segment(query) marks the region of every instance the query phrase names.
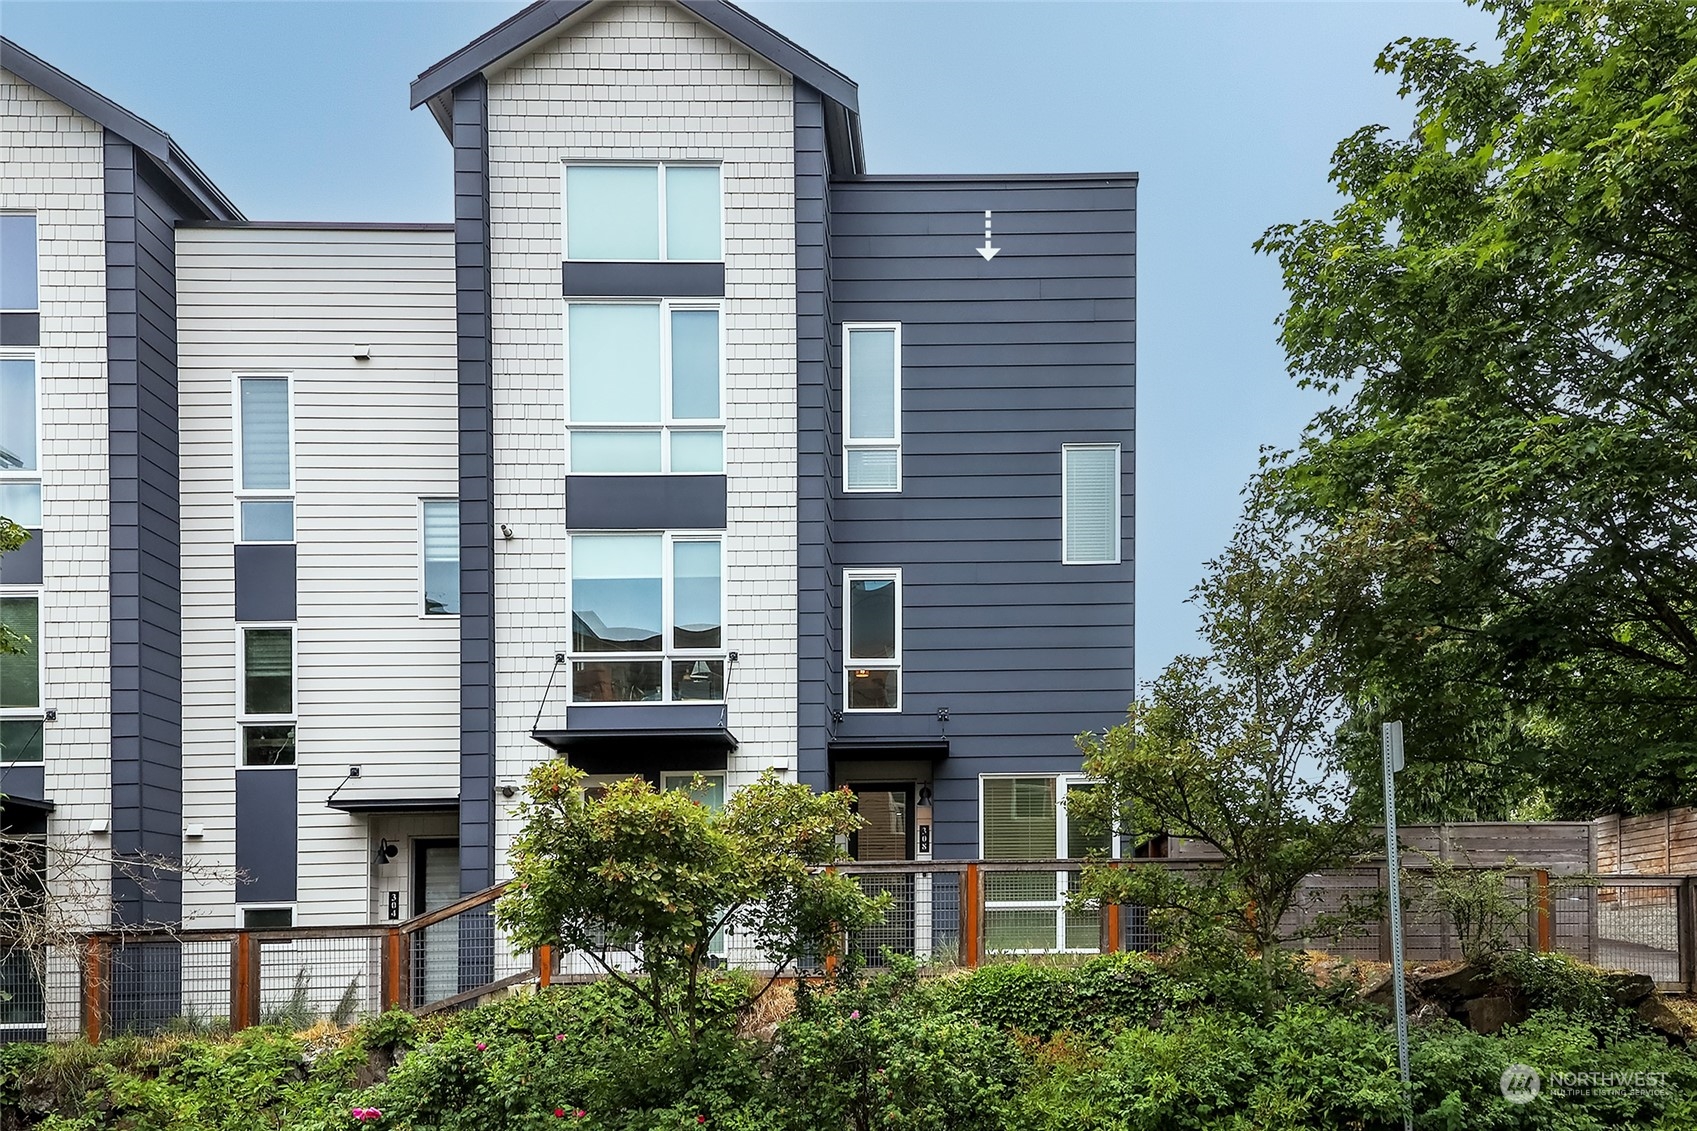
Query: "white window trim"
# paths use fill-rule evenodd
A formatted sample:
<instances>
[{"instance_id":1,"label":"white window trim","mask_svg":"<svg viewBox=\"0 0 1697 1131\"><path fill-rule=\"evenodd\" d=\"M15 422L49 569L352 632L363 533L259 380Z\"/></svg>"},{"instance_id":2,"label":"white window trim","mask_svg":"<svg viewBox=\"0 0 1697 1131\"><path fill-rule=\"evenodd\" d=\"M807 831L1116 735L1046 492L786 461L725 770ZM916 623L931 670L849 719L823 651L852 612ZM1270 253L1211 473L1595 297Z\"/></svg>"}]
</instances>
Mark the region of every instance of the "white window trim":
<instances>
[{"instance_id":1,"label":"white window trim","mask_svg":"<svg viewBox=\"0 0 1697 1131\"><path fill-rule=\"evenodd\" d=\"M902 325L898 322L858 322L841 324L843 409L842 418L842 482L845 493L901 493L904 476L903 435ZM856 440L850 434L852 384L851 377L851 331L893 331L893 393L894 437L887 439ZM894 487L851 487L849 481L849 453L851 449L874 450L888 450L893 448L896 458L896 474Z\"/></svg>"},{"instance_id":2,"label":"white window trim","mask_svg":"<svg viewBox=\"0 0 1697 1131\"><path fill-rule=\"evenodd\" d=\"M903 670L904 593L901 568L850 568L843 571L842 606L843 613L842 636L842 704L845 713L868 714L900 714L905 696L906 679ZM895 584L895 656L887 659L860 659L851 656L851 616L850 586L854 580L893 580ZM855 708L850 706L850 677L853 670L894 670L897 674L897 706L888 708Z\"/></svg>"},{"instance_id":3,"label":"white window trim","mask_svg":"<svg viewBox=\"0 0 1697 1131\"><path fill-rule=\"evenodd\" d=\"M579 263L637 262L644 263L720 263L725 261L726 224L724 164L717 161L624 161L588 158L584 159L567 159L561 163L560 195L561 239L560 251L562 260ZM570 216L567 187L567 169L575 168L656 168L658 185L657 201L658 257L652 260L571 258L568 253ZM719 172L718 243L720 254L716 259L676 259L669 257L667 245L667 216L666 171L668 167L714 168Z\"/></svg>"},{"instance_id":4,"label":"white window trim","mask_svg":"<svg viewBox=\"0 0 1697 1131\"><path fill-rule=\"evenodd\" d=\"M658 662L661 667L661 699L601 702L574 700L570 682L566 690L569 704L602 706L696 704L716 705L727 702L731 675L729 633L726 614L727 568L725 531L605 530L601 531L572 530L567 537L566 588L566 633L567 676L569 681L578 662ZM571 623L575 602L572 552L579 537L614 536L660 537L661 545L662 649L652 652L578 652L571 649ZM720 546L719 597L721 644L718 649L684 649L673 646L675 569L673 546L679 542L714 542ZM725 664L726 699L701 699L679 700L671 698L671 664L676 661L718 660ZM620 775L616 781L632 775Z\"/></svg>"},{"instance_id":5,"label":"white window trim","mask_svg":"<svg viewBox=\"0 0 1697 1131\"><path fill-rule=\"evenodd\" d=\"M569 475L629 476L633 474L724 475L724 434L726 430L726 409L725 398L727 341L723 302L715 299L659 299L621 298L567 299L563 321L564 392L567 427L565 455ZM658 306L660 314L660 420L640 422L573 422L571 404L570 343L570 307L591 305ZM718 345L718 416L714 418L675 418L672 414L672 349L671 316L674 311L710 311L717 313ZM585 432L660 432L660 468L658 472L600 471L574 469L571 465L573 430ZM719 471L672 471L671 466L671 440L673 433L717 433L721 438L721 466Z\"/></svg>"},{"instance_id":6,"label":"white window trim","mask_svg":"<svg viewBox=\"0 0 1697 1131\"><path fill-rule=\"evenodd\" d=\"M232 489L233 541L237 544L289 545L298 543L299 513L296 495L298 484L296 461L297 452L296 437L297 422L296 383L293 372L286 371L244 370L233 374L231 387L232 445L231 477ZM285 381L288 422L286 441L288 457L288 488L247 489L242 485L243 463L243 440L241 418L241 382L245 379L281 379ZM248 540L243 537L241 508L244 501L265 502L287 501L293 503L291 529L295 536L288 540Z\"/></svg>"},{"instance_id":7,"label":"white window trim","mask_svg":"<svg viewBox=\"0 0 1697 1131\"><path fill-rule=\"evenodd\" d=\"M299 743L299 638L298 625L291 622L243 622L236 627L235 648L236 694L235 711L235 742L234 755L237 768L245 770L293 770L300 764ZM291 710L285 714L259 714L246 712L245 634L250 630L288 630L290 634L290 652ZM245 726L287 725L295 727L295 760L285 765L248 765L245 761L243 734Z\"/></svg>"},{"instance_id":8,"label":"white window trim","mask_svg":"<svg viewBox=\"0 0 1697 1131\"><path fill-rule=\"evenodd\" d=\"M1055 781L1057 810L1056 819L1056 860L1062 859L1069 837L1069 821L1066 800L1069 789L1078 786L1099 784L1099 780L1078 773L1035 773L1006 772L980 774L978 794L978 858L985 861L984 782L988 779L1049 779ZM998 951L997 953L1096 953L1097 947L1072 948L1066 947L1066 899L1070 889L1069 869L1058 868L1055 873L1057 897L1051 901L985 901L983 910L1040 911L1052 909L1055 915L1055 947L1051 950ZM1121 859L1121 837L1111 834L1109 859Z\"/></svg>"},{"instance_id":9,"label":"white window trim","mask_svg":"<svg viewBox=\"0 0 1697 1131\"><path fill-rule=\"evenodd\" d=\"M34 707L0 707L0 718L9 721L45 721L47 693L43 638L46 634L42 624L45 604L45 589L41 586L0 586L0 598L14 599L33 598L37 604L37 631L32 642L36 653L38 701Z\"/></svg>"},{"instance_id":10,"label":"white window trim","mask_svg":"<svg viewBox=\"0 0 1697 1131\"><path fill-rule=\"evenodd\" d=\"M459 501L457 497L432 496L421 496L418 501L418 570L415 606L419 619L428 621L455 620L461 615L457 612L429 613L426 606L426 505L432 503L454 503L457 508ZM456 536L456 546L460 542Z\"/></svg>"},{"instance_id":11,"label":"white window trim","mask_svg":"<svg viewBox=\"0 0 1697 1131\"><path fill-rule=\"evenodd\" d=\"M0 210L0 215L23 216L34 217L36 278L36 291L37 295L36 306L28 308L5 307L0 309L0 313L39 313L41 309L41 251L42 239L41 232L42 224L39 210L7 208Z\"/></svg>"},{"instance_id":12,"label":"white window trim","mask_svg":"<svg viewBox=\"0 0 1697 1131\"><path fill-rule=\"evenodd\" d=\"M35 388L34 411L36 468L30 469L12 469L0 468L0 483L35 484L40 496L43 485L42 463L44 454L43 401L43 387L39 347L22 347L11 346L0 348L0 360L27 360L33 363ZM41 529L46 527L45 498L42 499ZM27 525L25 529L37 529Z\"/></svg>"},{"instance_id":13,"label":"white window trim","mask_svg":"<svg viewBox=\"0 0 1697 1131\"><path fill-rule=\"evenodd\" d=\"M1062 519L1061 548L1063 565L1119 565L1123 559L1123 516L1124 508L1122 495L1123 457L1122 446L1118 443L1068 443L1061 446L1062 484L1061 505ZM1114 553L1112 559L1096 559L1077 560L1067 557L1067 504L1069 480L1067 453L1087 450L1112 450L1114 454L1114 468L1115 498L1113 539Z\"/></svg>"}]
</instances>

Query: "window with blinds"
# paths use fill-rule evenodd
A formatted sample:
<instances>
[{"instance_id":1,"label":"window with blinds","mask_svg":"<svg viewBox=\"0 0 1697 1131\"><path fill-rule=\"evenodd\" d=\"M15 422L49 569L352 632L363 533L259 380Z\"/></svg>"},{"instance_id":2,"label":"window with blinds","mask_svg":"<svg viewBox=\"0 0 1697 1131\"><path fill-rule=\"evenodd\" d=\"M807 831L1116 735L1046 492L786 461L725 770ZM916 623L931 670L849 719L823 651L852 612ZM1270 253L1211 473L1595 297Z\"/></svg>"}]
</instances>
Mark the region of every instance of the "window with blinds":
<instances>
[{"instance_id":1,"label":"window with blinds","mask_svg":"<svg viewBox=\"0 0 1697 1131\"><path fill-rule=\"evenodd\" d=\"M293 629L285 628L243 628L241 646L241 689L240 754L243 767L295 765L294 686Z\"/></svg>"},{"instance_id":2,"label":"window with blinds","mask_svg":"<svg viewBox=\"0 0 1697 1131\"><path fill-rule=\"evenodd\" d=\"M899 492L901 481L900 324L849 324L844 326L845 415L844 438L844 483L847 491Z\"/></svg>"},{"instance_id":3,"label":"window with blinds","mask_svg":"<svg viewBox=\"0 0 1697 1131\"><path fill-rule=\"evenodd\" d=\"M1120 562L1120 445L1063 445L1063 564L1113 564Z\"/></svg>"},{"instance_id":4,"label":"window with blinds","mask_svg":"<svg viewBox=\"0 0 1697 1131\"><path fill-rule=\"evenodd\" d=\"M460 610L460 553L459 510L457 500L423 500L422 505L422 570L423 614L428 615L457 615Z\"/></svg>"},{"instance_id":5,"label":"window with blinds","mask_svg":"<svg viewBox=\"0 0 1697 1131\"><path fill-rule=\"evenodd\" d=\"M33 594L0 596L0 625L13 634L20 650L0 654L0 763L41 762L43 753L43 718L41 687L40 598Z\"/></svg>"},{"instance_id":6,"label":"window with blinds","mask_svg":"<svg viewBox=\"0 0 1697 1131\"><path fill-rule=\"evenodd\" d=\"M237 462L238 540L244 542L286 542L294 539L294 509L292 473L289 377L242 377L238 379L237 406L239 449Z\"/></svg>"}]
</instances>

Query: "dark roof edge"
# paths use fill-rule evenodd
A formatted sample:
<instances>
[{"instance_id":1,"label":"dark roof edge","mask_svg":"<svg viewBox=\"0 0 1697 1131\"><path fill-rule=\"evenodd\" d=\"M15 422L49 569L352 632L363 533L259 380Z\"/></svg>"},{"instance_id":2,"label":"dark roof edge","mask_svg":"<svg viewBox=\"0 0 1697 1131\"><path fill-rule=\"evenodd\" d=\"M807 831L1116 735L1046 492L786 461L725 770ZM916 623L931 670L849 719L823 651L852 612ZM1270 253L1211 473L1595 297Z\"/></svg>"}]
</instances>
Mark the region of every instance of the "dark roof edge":
<instances>
[{"instance_id":1,"label":"dark roof edge","mask_svg":"<svg viewBox=\"0 0 1697 1131\"><path fill-rule=\"evenodd\" d=\"M442 96L464 81L545 34L586 7L593 0L539 0L422 72L410 87L411 107L415 108ZM744 11L723 0L676 0L683 8L853 113L858 113L858 88L852 80ZM439 124L444 118L433 104Z\"/></svg>"},{"instance_id":2,"label":"dark roof edge","mask_svg":"<svg viewBox=\"0 0 1697 1131\"><path fill-rule=\"evenodd\" d=\"M151 158L155 165L211 219L242 220L242 214L192 160L178 148L168 134L5 37L0 37L0 67L121 137Z\"/></svg>"},{"instance_id":3,"label":"dark roof edge","mask_svg":"<svg viewBox=\"0 0 1697 1131\"><path fill-rule=\"evenodd\" d=\"M1138 183L1139 173L1122 171L1091 173L1017 173L995 174L880 174L832 175L832 183L930 183L943 184L959 182L976 183L1019 182Z\"/></svg>"},{"instance_id":4,"label":"dark roof edge","mask_svg":"<svg viewBox=\"0 0 1697 1131\"><path fill-rule=\"evenodd\" d=\"M179 223L179 228L226 230L254 229L273 230L402 231L437 232L451 233L455 228L450 223L329 221L199 220Z\"/></svg>"}]
</instances>

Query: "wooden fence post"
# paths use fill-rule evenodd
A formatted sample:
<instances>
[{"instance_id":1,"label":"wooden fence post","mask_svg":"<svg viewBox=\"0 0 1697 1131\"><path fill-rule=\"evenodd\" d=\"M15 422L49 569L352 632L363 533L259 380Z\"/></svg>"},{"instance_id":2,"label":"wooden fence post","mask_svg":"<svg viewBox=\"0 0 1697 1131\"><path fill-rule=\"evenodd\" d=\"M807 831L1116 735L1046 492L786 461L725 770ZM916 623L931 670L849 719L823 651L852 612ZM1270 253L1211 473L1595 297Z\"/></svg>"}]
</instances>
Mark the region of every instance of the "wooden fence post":
<instances>
[{"instance_id":1,"label":"wooden fence post","mask_svg":"<svg viewBox=\"0 0 1697 1131\"><path fill-rule=\"evenodd\" d=\"M1687 992L1697 993L1697 877L1687 876L1680 883L1678 903L1678 935L1679 977L1685 984Z\"/></svg>"},{"instance_id":2,"label":"wooden fence post","mask_svg":"<svg viewBox=\"0 0 1697 1131\"><path fill-rule=\"evenodd\" d=\"M260 1001L260 975L259 948L254 945L250 935L246 930L238 931L232 950L230 992L230 1025L233 1032L258 1024L259 1019Z\"/></svg>"},{"instance_id":3,"label":"wooden fence post","mask_svg":"<svg viewBox=\"0 0 1697 1131\"><path fill-rule=\"evenodd\" d=\"M101 1040L103 1024L108 1008L110 943L98 935L89 935L84 939L82 968L83 1034L90 1044L98 1044Z\"/></svg>"},{"instance_id":4,"label":"wooden fence post","mask_svg":"<svg viewBox=\"0 0 1697 1131\"><path fill-rule=\"evenodd\" d=\"M380 997L380 1009L385 1012L402 1004L401 987L401 978L403 934L398 927L391 927L385 932L382 956L382 985Z\"/></svg>"},{"instance_id":5,"label":"wooden fence post","mask_svg":"<svg viewBox=\"0 0 1697 1131\"><path fill-rule=\"evenodd\" d=\"M551 945L544 944L536 948L535 957L537 968L538 988L546 988L551 985L551 981L553 961L553 949Z\"/></svg>"},{"instance_id":6,"label":"wooden fence post","mask_svg":"<svg viewBox=\"0 0 1697 1131\"><path fill-rule=\"evenodd\" d=\"M982 936L981 931L983 904L980 880L979 865L974 862L967 864L961 878L960 893L960 905L962 919L960 941L962 965L971 968L979 966L982 949Z\"/></svg>"},{"instance_id":7,"label":"wooden fence post","mask_svg":"<svg viewBox=\"0 0 1697 1131\"><path fill-rule=\"evenodd\" d=\"M1552 915L1550 899L1549 873L1547 869L1539 869L1534 872L1535 925L1535 948L1538 953L1549 953L1552 949Z\"/></svg>"}]
</instances>

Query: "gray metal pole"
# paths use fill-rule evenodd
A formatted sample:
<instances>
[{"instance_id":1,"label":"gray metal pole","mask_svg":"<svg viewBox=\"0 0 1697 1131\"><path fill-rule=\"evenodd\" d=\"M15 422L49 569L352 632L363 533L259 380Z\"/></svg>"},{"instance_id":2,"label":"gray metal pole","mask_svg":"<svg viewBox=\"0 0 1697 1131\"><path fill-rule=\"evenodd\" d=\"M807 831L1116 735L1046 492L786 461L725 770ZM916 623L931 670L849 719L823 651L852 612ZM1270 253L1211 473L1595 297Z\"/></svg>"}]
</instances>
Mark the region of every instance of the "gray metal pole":
<instances>
[{"instance_id":1,"label":"gray metal pole","mask_svg":"<svg viewBox=\"0 0 1697 1131\"><path fill-rule=\"evenodd\" d=\"M1392 942L1393 985L1395 1000L1395 1018L1399 1068L1404 1097L1404 1131L1412 1131L1412 1096L1410 1082L1408 1024L1404 972L1404 947L1400 885L1400 870L1394 777L1404 764L1401 721L1382 723L1382 745L1389 911Z\"/></svg>"}]
</instances>

